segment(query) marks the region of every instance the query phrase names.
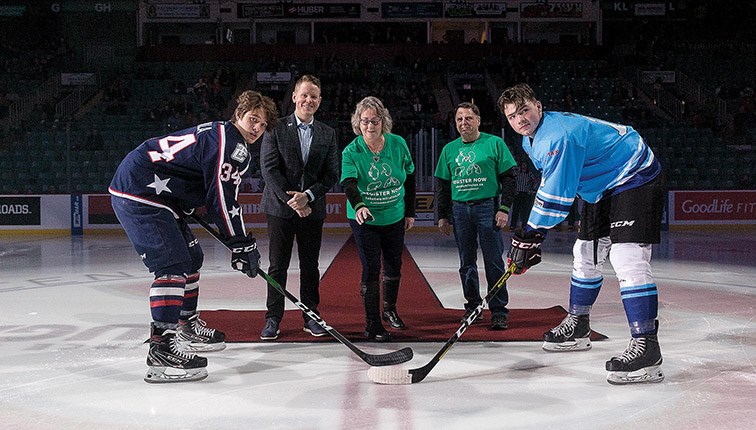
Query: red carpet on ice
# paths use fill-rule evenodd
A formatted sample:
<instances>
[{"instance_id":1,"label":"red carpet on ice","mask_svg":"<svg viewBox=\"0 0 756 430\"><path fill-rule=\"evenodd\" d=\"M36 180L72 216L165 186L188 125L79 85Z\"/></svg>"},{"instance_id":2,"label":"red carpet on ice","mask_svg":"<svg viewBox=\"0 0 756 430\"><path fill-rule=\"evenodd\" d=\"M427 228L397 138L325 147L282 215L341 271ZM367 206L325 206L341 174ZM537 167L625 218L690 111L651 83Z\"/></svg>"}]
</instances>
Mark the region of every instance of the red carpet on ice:
<instances>
[{"instance_id":1,"label":"red carpet on ice","mask_svg":"<svg viewBox=\"0 0 756 430\"><path fill-rule=\"evenodd\" d=\"M403 256L402 278L397 309L407 326L407 330L394 330L388 328L396 342L442 342L448 340L459 327L463 309L444 309L407 249L405 248ZM352 341L363 340L364 324L364 309L359 292L359 283L361 271L359 256L354 240L350 237L334 259L321 280L321 302L319 306L321 317L333 328ZM459 341L542 341L544 332L558 324L567 313L560 305L542 309L510 309L509 320L509 329L502 331L489 331L490 314L486 308L484 312L485 320L467 329ZM225 332L228 342L260 342L259 334L264 324L265 311L213 310L202 310L200 316L212 327ZM316 338L302 330L303 324L301 310L286 310L277 342L312 342L337 341L329 335ZM593 331L592 340L606 339L604 335ZM289 290L298 297L298 284Z\"/></svg>"}]
</instances>

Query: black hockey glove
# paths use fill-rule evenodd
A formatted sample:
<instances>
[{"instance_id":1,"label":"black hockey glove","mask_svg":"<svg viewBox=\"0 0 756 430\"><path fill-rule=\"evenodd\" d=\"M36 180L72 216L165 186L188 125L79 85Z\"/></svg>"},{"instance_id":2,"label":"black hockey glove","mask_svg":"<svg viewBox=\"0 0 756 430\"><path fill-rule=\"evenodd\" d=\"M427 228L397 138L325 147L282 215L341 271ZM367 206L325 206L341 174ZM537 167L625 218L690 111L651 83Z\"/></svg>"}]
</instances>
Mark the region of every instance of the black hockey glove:
<instances>
[{"instance_id":1,"label":"black hockey glove","mask_svg":"<svg viewBox=\"0 0 756 430\"><path fill-rule=\"evenodd\" d=\"M511 240L511 247L508 253L508 266L515 263L516 267L515 274L523 274L531 267L541 262L541 251L540 246L545 236L540 232L535 230L527 231L523 231L522 228L517 228L514 233Z\"/></svg>"},{"instance_id":2,"label":"black hockey glove","mask_svg":"<svg viewBox=\"0 0 756 430\"><path fill-rule=\"evenodd\" d=\"M257 247L255 238L250 235L246 236L237 236L230 239L228 244L232 251L231 262L231 267L236 270L240 271L248 276L252 278L256 277L260 262L261 257Z\"/></svg>"}]
</instances>

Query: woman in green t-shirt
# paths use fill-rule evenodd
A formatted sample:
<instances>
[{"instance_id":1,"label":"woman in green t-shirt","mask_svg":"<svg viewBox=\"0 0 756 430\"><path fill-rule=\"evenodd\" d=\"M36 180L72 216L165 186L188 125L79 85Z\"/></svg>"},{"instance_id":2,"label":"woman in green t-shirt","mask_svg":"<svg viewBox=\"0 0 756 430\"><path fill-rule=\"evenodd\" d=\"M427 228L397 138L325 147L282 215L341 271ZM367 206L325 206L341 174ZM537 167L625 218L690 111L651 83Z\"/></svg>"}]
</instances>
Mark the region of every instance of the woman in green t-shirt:
<instances>
[{"instance_id":1,"label":"woman in green t-shirt","mask_svg":"<svg viewBox=\"0 0 756 430\"><path fill-rule=\"evenodd\" d=\"M404 330L405 324L397 314L396 307L401 274L402 255L404 247L404 232L414 226L415 210L415 184L414 165L404 138L390 133L393 123L390 114L378 98L369 96L358 103L351 119L353 130L357 136L342 152L342 181L348 201L347 214L359 252L363 270L361 278L360 291L365 306L366 318L365 336L369 339L381 342L390 340L390 335L382 325L381 319L389 323L392 328ZM382 319L380 313L380 289L381 261L383 261L383 308Z\"/></svg>"}]
</instances>

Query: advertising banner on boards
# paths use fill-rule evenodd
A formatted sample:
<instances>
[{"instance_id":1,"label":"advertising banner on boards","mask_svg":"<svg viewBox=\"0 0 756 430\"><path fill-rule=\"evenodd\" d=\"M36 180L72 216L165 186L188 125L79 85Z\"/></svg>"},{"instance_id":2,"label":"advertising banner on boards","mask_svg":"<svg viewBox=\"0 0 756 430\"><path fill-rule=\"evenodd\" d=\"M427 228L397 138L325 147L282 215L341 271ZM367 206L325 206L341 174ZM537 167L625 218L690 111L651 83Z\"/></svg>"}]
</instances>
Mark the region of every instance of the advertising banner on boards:
<instances>
[{"instance_id":1,"label":"advertising banner on boards","mask_svg":"<svg viewBox=\"0 0 756 430\"><path fill-rule=\"evenodd\" d=\"M15 226L28 225L37 226L41 225L40 196L31 197L23 196L8 196L6 197L0 197L0 225Z\"/></svg>"}]
</instances>

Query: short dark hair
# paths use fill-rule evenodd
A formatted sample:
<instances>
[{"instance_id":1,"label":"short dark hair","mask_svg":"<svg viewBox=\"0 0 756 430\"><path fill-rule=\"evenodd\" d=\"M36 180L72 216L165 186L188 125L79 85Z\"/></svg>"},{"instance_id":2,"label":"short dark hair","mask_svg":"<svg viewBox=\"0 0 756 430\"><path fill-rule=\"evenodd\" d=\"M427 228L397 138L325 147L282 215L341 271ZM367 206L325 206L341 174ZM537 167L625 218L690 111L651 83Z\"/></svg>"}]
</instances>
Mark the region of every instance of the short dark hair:
<instances>
[{"instance_id":1,"label":"short dark hair","mask_svg":"<svg viewBox=\"0 0 756 430\"><path fill-rule=\"evenodd\" d=\"M497 104L503 114L505 105L510 104L514 104L517 110L519 109L528 102L537 102L537 99L533 90L528 84L520 83L505 89L500 96L497 103Z\"/></svg>"},{"instance_id":2,"label":"short dark hair","mask_svg":"<svg viewBox=\"0 0 756 430\"><path fill-rule=\"evenodd\" d=\"M479 116L480 118L480 111L479 109L474 103L470 102L462 102L455 107L454 113L455 117L459 109L471 109L475 115Z\"/></svg>"}]
</instances>

